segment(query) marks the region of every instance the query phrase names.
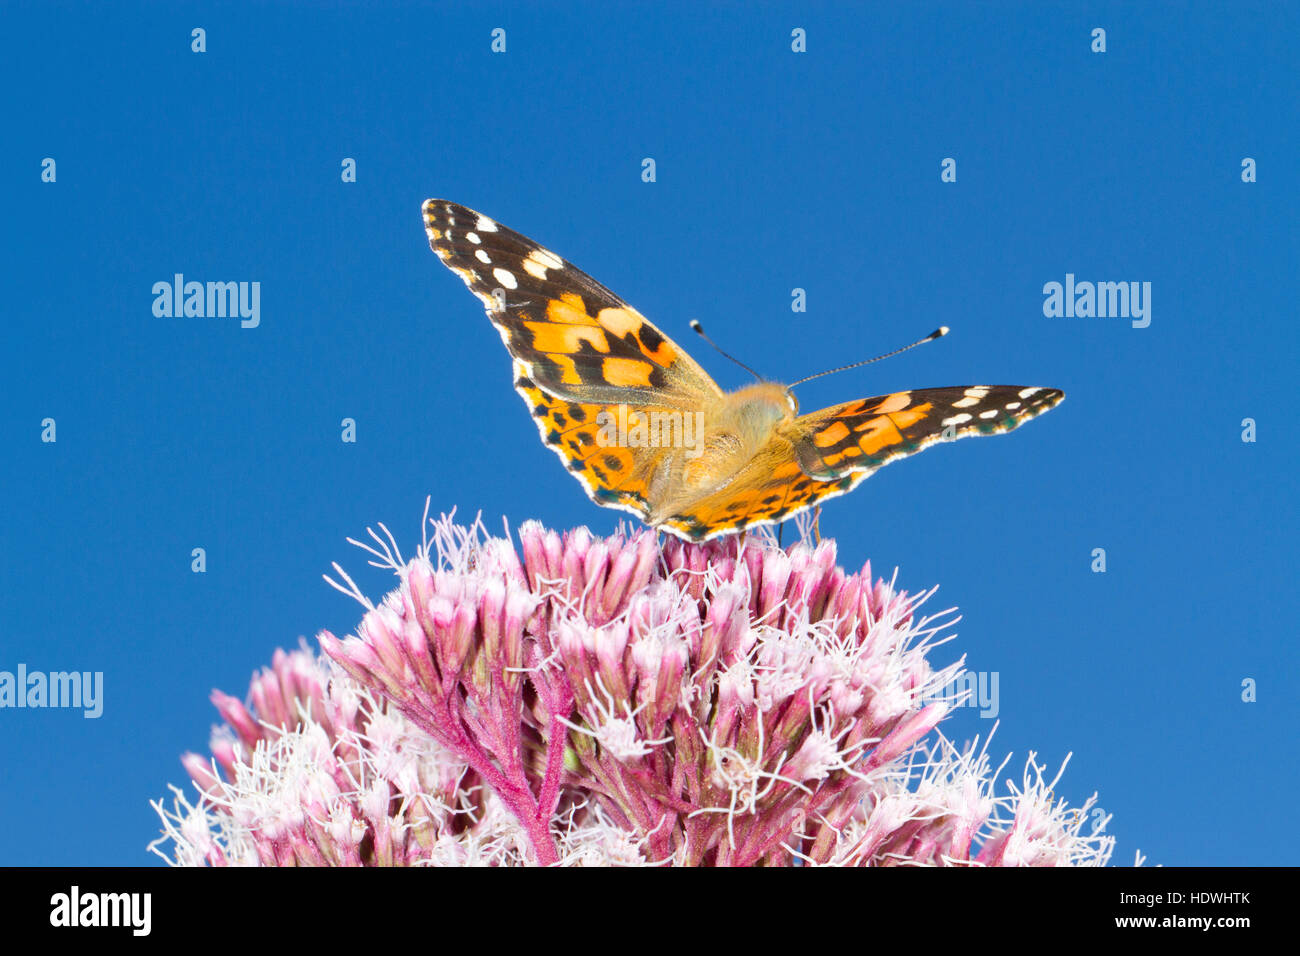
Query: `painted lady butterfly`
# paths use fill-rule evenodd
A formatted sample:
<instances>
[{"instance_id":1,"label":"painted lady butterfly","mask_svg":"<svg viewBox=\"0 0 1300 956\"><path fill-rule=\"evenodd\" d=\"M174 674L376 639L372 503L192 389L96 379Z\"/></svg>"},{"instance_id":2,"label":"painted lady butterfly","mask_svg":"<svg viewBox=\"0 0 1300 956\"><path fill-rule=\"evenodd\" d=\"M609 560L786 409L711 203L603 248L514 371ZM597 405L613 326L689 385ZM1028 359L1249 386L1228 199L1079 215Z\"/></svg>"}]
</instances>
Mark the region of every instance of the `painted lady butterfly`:
<instances>
[{"instance_id":1,"label":"painted lady butterfly","mask_svg":"<svg viewBox=\"0 0 1300 956\"><path fill-rule=\"evenodd\" d=\"M784 385L763 381L726 394L687 353L632 307L581 271L533 241L468 208L432 198L423 204L425 226L433 252L481 299L513 359L515 385L537 423L543 441L557 453L596 504L630 511L648 524L696 542L732 531L781 521L852 489L879 467L941 441L1006 432L1061 402L1065 393L1053 388L997 385L919 389L861 399L800 416L794 394Z\"/></svg>"}]
</instances>

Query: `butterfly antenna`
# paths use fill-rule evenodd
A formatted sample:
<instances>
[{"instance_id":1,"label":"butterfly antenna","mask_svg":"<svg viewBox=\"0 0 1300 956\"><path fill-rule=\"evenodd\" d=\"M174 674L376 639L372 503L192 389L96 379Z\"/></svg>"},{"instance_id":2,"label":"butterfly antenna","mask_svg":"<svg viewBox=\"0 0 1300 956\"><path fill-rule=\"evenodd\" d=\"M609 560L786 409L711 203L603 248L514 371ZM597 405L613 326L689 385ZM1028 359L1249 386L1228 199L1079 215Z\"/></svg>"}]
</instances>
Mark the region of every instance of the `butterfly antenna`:
<instances>
[{"instance_id":1,"label":"butterfly antenna","mask_svg":"<svg viewBox=\"0 0 1300 956\"><path fill-rule=\"evenodd\" d=\"M842 366L818 373L792 383L786 387L790 388L821 377L842 371L855 368L881 360L901 353L915 347L946 335L951 330L946 326L942 326L924 338L910 344L873 358Z\"/></svg>"},{"instance_id":2,"label":"butterfly antenna","mask_svg":"<svg viewBox=\"0 0 1300 956\"><path fill-rule=\"evenodd\" d=\"M698 320L692 319L689 324L692 329L717 351L726 358L752 374L760 382L764 381L763 377L748 366L723 350L705 333L701 324Z\"/></svg>"}]
</instances>

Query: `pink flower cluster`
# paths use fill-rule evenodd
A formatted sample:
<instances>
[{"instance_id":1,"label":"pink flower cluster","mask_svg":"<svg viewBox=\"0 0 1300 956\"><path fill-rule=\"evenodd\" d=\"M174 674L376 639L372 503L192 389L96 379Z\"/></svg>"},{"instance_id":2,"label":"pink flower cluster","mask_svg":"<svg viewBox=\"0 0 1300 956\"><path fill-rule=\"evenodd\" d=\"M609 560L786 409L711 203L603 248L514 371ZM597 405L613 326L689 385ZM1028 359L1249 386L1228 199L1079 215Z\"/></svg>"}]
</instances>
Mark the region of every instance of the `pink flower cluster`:
<instances>
[{"instance_id":1,"label":"pink flower cluster","mask_svg":"<svg viewBox=\"0 0 1300 956\"><path fill-rule=\"evenodd\" d=\"M924 740L951 706L934 696L961 668L932 669L925 655L950 617L919 618L921 601L870 574L839 569L833 541L780 547L767 535L692 545L643 531L598 538L582 528L562 535L529 521L518 530L519 546L443 517L414 559L404 562L390 534L362 547L399 576L401 585L373 606L339 566L340 587L368 608L353 637L319 636L326 660L306 652L277 653L273 666L254 678L248 706L218 692L213 699L230 729L214 738L212 763L188 754L184 764L203 795L194 807L178 792L173 812L158 806L177 863L390 864L951 865L1100 864L1110 857L1112 838L1081 831L1092 802L1068 811L1031 759L1022 789L997 799L985 753Z\"/></svg>"}]
</instances>

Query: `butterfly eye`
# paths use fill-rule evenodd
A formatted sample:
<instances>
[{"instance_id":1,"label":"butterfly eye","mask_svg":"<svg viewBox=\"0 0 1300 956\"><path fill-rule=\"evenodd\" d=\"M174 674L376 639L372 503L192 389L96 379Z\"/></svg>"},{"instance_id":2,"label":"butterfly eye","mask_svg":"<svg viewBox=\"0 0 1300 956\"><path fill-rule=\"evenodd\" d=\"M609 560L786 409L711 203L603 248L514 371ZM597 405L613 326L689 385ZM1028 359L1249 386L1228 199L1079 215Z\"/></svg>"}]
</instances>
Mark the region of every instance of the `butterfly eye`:
<instances>
[{"instance_id":1,"label":"butterfly eye","mask_svg":"<svg viewBox=\"0 0 1300 956\"><path fill-rule=\"evenodd\" d=\"M797 415L799 408L797 399L792 390L786 389L786 397L792 413Z\"/></svg>"}]
</instances>

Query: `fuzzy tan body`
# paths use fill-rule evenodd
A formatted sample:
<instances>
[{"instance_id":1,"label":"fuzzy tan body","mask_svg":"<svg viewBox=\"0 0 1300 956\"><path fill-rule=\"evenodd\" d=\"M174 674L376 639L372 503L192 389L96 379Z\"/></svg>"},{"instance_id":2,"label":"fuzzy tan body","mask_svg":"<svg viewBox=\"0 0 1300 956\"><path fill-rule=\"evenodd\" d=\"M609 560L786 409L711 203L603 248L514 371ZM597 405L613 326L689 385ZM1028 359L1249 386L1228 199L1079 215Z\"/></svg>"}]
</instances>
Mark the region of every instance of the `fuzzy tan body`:
<instances>
[{"instance_id":1,"label":"fuzzy tan body","mask_svg":"<svg viewBox=\"0 0 1300 956\"><path fill-rule=\"evenodd\" d=\"M682 449L669 449L657 464L650 485L648 523L655 524L713 493L723 490L772 442L781 426L792 424L797 413L797 401L784 386L774 383L756 383L725 395L711 407L703 411L704 426L700 454L692 458Z\"/></svg>"}]
</instances>

